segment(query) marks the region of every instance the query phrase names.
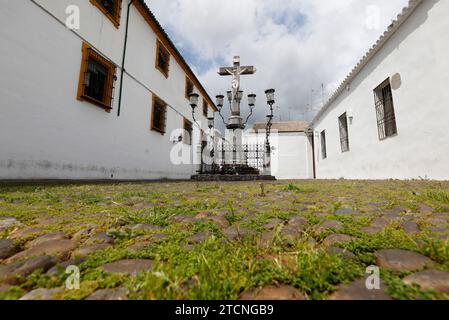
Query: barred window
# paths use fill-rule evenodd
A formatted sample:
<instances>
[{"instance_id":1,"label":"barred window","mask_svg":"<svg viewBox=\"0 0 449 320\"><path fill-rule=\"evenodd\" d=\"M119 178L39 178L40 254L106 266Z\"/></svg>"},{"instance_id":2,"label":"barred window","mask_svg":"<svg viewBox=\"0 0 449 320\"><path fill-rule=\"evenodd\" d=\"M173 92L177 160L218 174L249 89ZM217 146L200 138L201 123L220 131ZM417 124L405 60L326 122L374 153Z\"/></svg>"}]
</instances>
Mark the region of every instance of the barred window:
<instances>
[{"instance_id":1,"label":"barred window","mask_svg":"<svg viewBox=\"0 0 449 320\"><path fill-rule=\"evenodd\" d=\"M155 96L153 96L152 118L151 125L151 129L158 132L162 134L165 134L166 124L166 118L167 106L165 102L159 98Z\"/></svg>"},{"instance_id":2,"label":"barred window","mask_svg":"<svg viewBox=\"0 0 449 320\"><path fill-rule=\"evenodd\" d=\"M397 128L394 107L390 82L390 79L387 79L379 86L374 90L375 102L379 139L382 140L397 134Z\"/></svg>"},{"instance_id":3,"label":"barred window","mask_svg":"<svg viewBox=\"0 0 449 320\"><path fill-rule=\"evenodd\" d=\"M80 77L78 89L78 99L82 101L87 101L103 108L109 111L112 109L112 104L115 81L116 81L116 68L114 64L92 49L88 44L84 43L82 50L82 59Z\"/></svg>"},{"instance_id":4,"label":"barred window","mask_svg":"<svg viewBox=\"0 0 449 320\"><path fill-rule=\"evenodd\" d=\"M339 124L340 138L341 148L342 152L347 152L350 150L349 147L349 140L348 129L347 116L345 112L344 114L339 117Z\"/></svg>"},{"instance_id":5,"label":"barred window","mask_svg":"<svg viewBox=\"0 0 449 320\"><path fill-rule=\"evenodd\" d=\"M162 43L158 40L157 43L156 64L156 68L167 78L169 74L170 55L168 50L164 47Z\"/></svg>"},{"instance_id":6,"label":"barred window","mask_svg":"<svg viewBox=\"0 0 449 320\"><path fill-rule=\"evenodd\" d=\"M326 159L327 157L327 153L326 138L326 134L325 130L323 130L320 135L321 139L321 145L322 159Z\"/></svg>"},{"instance_id":7,"label":"barred window","mask_svg":"<svg viewBox=\"0 0 449 320\"><path fill-rule=\"evenodd\" d=\"M117 28L119 27L120 23L121 12L122 0L90 0L90 2L102 11L111 21Z\"/></svg>"},{"instance_id":8,"label":"barred window","mask_svg":"<svg viewBox=\"0 0 449 320\"><path fill-rule=\"evenodd\" d=\"M183 143L188 145L192 145L192 141L193 127L192 122L184 118L184 128L183 139Z\"/></svg>"},{"instance_id":9,"label":"barred window","mask_svg":"<svg viewBox=\"0 0 449 320\"><path fill-rule=\"evenodd\" d=\"M194 85L192 81L187 77L186 78L185 95L186 98L189 99L190 99L190 95L194 90Z\"/></svg>"}]
</instances>

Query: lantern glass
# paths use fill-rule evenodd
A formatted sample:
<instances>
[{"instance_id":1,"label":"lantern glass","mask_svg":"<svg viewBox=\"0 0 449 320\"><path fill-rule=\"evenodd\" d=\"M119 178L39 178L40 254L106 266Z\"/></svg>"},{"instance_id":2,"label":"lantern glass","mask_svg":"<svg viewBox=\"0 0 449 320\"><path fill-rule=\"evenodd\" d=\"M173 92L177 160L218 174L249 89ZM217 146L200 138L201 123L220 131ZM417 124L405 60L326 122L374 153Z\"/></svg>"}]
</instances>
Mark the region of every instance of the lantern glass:
<instances>
[{"instance_id":1,"label":"lantern glass","mask_svg":"<svg viewBox=\"0 0 449 320\"><path fill-rule=\"evenodd\" d=\"M208 126L209 128L213 128L214 126L214 117L209 117L208 120Z\"/></svg>"},{"instance_id":2,"label":"lantern glass","mask_svg":"<svg viewBox=\"0 0 449 320\"><path fill-rule=\"evenodd\" d=\"M221 109L222 106L223 108L224 102L224 96L222 95L217 95L216 98L216 103L218 108Z\"/></svg>"},{"instance_id":3,"label":"lantern glass","mask_svg":"<svg viewBox=\"0 0 449 320\"><path fill-rule=\"evenodd\" d=\"M229 103L233 102L232 101L232 91L227 91L227 95Z\"/></svg>"},{"instance_id":4,"label":"lantern glass","mask_svg":"<svg viewBox=\"0 0 449 320\"><path fill-rule=\"evenodd\" d=\"M190 100L190 104L192 108L194 108L198 105L199 95L196 93L191 93L189 96Z\"/></svg>"},{"instance_id":5,"label":"lantern glass","mask_svg":"<svg viewBox=\"0 0 449 320\"><path fill-rule=\"evenodd\" d=\"M265 91L266 97L267 95L267 100L268 104L273 104L275 101L275 89L269 89Z\"/></svg>"},{"instance_id":6,"label":"lantern glass","mask_svg":"<svg viewBox=\"0 0 449 320\"><path fill-rule=\"evenodd\" d=\"M248 103L250 107L254 107L256 102L256 95L254 94L249 94L248 97Z\"/></svg>"}]
</instances>

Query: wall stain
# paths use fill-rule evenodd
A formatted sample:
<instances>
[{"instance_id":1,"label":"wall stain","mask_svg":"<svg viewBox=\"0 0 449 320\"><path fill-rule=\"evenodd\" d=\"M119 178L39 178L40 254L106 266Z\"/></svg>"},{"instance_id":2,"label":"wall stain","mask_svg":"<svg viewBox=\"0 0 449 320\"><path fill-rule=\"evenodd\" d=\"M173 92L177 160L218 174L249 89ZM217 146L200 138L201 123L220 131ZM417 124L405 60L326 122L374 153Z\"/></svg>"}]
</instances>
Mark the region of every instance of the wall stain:
<instances>
[{"instance_id":1,"label":"wall stain","mask_svg":"<svg viewBox=\"0 0 449 320\"><path fill-rule=\"evenodd\" d=\"M190 168L185 173L172 172L169 176L166 171L162 171L145 170L136 168L129 169L118 167L108 167L92 165L80 165L68 163L63 164L59 163L55 163L47 160L15 160L10 159L6 160L0 160L0 169L5 167L8 171L13 170L24 171L28 170L32 172L36 172L37 175L41 175L45 172L52 171L61 172L61 178L73 177L73 173L79 172L88 175L92 175L92 179L100 178L109 179L126 179L131 177L135 178L137 177L146 178L146 177L162 179L177 178L185 178L189 176L191 171L190 166L185 165ZM64 172L71 173L67 177Z\"/></svg>"}]
</instances>

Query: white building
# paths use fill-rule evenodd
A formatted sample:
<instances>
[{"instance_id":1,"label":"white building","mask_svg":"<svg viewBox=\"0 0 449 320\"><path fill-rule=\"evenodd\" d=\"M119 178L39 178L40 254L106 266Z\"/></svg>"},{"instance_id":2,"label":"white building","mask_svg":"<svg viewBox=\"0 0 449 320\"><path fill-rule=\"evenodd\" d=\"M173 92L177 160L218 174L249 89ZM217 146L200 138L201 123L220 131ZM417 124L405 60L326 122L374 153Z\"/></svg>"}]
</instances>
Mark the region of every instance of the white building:
<instances>
[{"instance_id":1,"label":"white building","mask_svg":"<svg viewBox=\"0 0 449 320\"><path fill-rule=\"evenodd\" d=\"M287 122L274 122L271 129L270 142L272 148L271 157L271 174L278 179L309 179L313 178L313 160L311 139L307 136L306 132L309 126L308 122L300 121L289 121ZM256 123L250 131L244 134L243 140L244 144L248 144L252 145L257 144L264 148L266 139L266 123Z\"/></svg>"},{"instance_id":2,"label":"white building","mask_svg":"<svg viewBox=\"0 0 449 320\"><path fill-rule=\"evenodd\" d=\"M115 0L2 0L0 15L0 142L0 179L159 179L163 178L180 179L190 178L198 167L190 163L178 165L169 159L175 145L187 151L187 161L195 154L190 145L199 145L200 129L193 121L187 93L193 90L200 94L200 104L195 116L207 133L206 115L217 110L214 103L146 5L144 0L125 1ZM69 29L77 19L77 12L80 17L80 29ZM193 139L178 130L193 130ZM183 143L177 144L179 136Z\"/></svg>"},{"instance_id":3,"label":"white building","mask_svg":"<svg viewBox=\"0 0 449 320\"><path fill-rule=\"evenodd\" d=\"M400 179L426 178L441 180L449 180L449 53L449 0L413 0L391 25L388 30L359 63L313 121L315 148L316 178L379 179L395 178Z\"/></svg>"}]
</instances>

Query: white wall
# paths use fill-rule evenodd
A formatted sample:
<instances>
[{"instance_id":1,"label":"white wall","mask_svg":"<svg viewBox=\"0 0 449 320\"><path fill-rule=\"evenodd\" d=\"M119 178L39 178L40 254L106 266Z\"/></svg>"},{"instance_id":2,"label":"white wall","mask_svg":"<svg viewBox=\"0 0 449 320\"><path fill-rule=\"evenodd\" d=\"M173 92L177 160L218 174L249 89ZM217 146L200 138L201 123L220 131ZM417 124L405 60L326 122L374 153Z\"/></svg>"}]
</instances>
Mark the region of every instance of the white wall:
<instances>
[{"instance_id":1,"label":"white wall","mask_svg":"<svg viewBox=\"0 0 449 320\"><path fill-rule=\"evenodd\" d=\"M313 178L313 167L311 155L312 151L310 143L305 133L301 132L287 133L280 133L272 131L270 138L270 142L272 149L271 157L272 167L272 175L280 180L289 179L309 179ZM244 136L244 143L254 144L258 143L263 146L265 142L265 133L253 134L255 133L246 133Z\"/></svg>"},{"instance_id":2,"label":"white wall","mask_svg":"<svg viewBox=\"0 0 449 320\"><path fill-rule=\"evenodd\" d=\"M426 0L400 28L354 80L350 86L350 90L345 92L337 98L326 113L315 122L314 127L318 178L379 179L395 178L402 179L416 178L449 179L449 132L448 128L449 112L449 43L448 39L449 29L449 21L447 17L449 10L449 1ZM379 140L373 90L385 80L397 73L401 74L402 82L401 87L392 91L398 131L398 135L382 141ZM349 134L350 152L341 153L338 124L338 117L352 108L354 119L349 125ZM318 135L322 130L326 130L328 159L322 160L320 141Z\"/></svg>"},{"instance_id":3,"label":"white wall","mask_svg":"<svg viewBox=\"0 0 449 320\"><path fill-rule=\"evenodd\" d=\"M274 176L278 179L308 179L313 178L313 174L311 170L311 163L309 157L311 150L309 141L305 133L278 133L277 144L272 152L272 163Z\"/></svg>"},{"instance_id":4,"label":"white wall","mask_svg":"<svg viewBox=\"0 0 449 320\"><path fill-rule=\"evenodd\" d=\"M127 5L123 3L120 29L116 28L102 13L87 0L38 0L56 19L28 0L7 0L2 2L0 14L0 65L2 72L0 85L0 179L139 179L188 178L197 169L192 163L178 166L170 163L170 153L174 145L171 141L172 131L183 127L183 116L191 120L191 110L185 95L185 73L172 56L170 66L170 74L168 80L155 68L156 36L144 19L135 8L131 7L126 72L124 77L121 116L117 117L118 90L120 83L116 82L113 110L109 113L87 102L78 101L76 97L80 70L82 44L85 39L117 65L121 65L124 37L126 11ZM163 135L151 130L151 113L153 92L171 106L167 110L167 133ZM71 4L79 5L81 12L81 30L72 33L61 22L65 21L65 7ZM199 129L194 128L194 143L198 143ZM206 129L207 123L198 111L198 119ZM120 68L116 68L119 79ZM189 152L189 146L182 147Z\"/></svg>"}]
</instances>

